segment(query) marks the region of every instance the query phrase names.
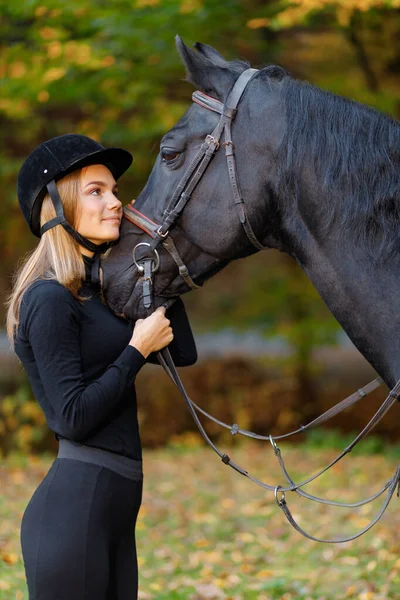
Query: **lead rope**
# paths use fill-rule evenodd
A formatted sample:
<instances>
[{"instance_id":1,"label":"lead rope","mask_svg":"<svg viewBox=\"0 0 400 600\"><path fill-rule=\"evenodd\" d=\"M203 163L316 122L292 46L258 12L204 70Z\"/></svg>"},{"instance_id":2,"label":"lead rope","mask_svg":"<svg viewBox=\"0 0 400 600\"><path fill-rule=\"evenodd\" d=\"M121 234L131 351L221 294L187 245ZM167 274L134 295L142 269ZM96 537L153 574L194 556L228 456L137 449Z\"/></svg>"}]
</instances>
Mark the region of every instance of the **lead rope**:
<instances>
[{"instance_id":1,"label":"lead rope","mask_svg":"<svg viewBox=\"0 0 400 600\"><path fill-rule=\"evenodd\" d=\"M374 526L382 517L388 506L396 488L400 481L400 465L398 466L394 475L389 479L381 490L366 500L352 504L335 502L309 495L299 489L324 473L335 464L357 444L383 417L397 400L400 387L400 382L397 383L380 408L364 429L348 447L325 468L315 475L299 484L294 483L288 474L282 459L280 451L275 442L275 451L282 469L290 485L289 487L268 485L254 477L239 465L233 462L228 455L221 452L208 436L203 427L192 404L194 404L188 396L167 347L157 354L161 364L168 375L179 390L185 401L203 438L220 457L223 462L265 489L273 491L278 505L282 510L289 523L302 535L311 540L323 543L344 543L358 538ZM298 525L289 509L284 492L295 491L305 498L324 504L346 507L355 507L364 505L376 499L386 490L388 490L386 498L376 517L365 527L359 532L349 537L338 539L322 539L311 535ZM277 498L280 492L281 498ZM399 489L396 495L399 496Z\"/></svg>"}]
</instances>

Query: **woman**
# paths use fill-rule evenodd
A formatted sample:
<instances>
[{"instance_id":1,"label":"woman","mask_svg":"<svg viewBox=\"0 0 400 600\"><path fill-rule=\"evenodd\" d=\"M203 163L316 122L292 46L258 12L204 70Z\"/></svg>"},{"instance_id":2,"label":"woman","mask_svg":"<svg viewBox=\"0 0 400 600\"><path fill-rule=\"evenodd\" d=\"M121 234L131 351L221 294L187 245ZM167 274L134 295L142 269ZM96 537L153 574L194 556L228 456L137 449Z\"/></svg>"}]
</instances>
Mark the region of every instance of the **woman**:
<instances>
[{"instance_id":1,"label":"woman","mask_svg":"<svg viewBox=\"0 0 400 600\"><path fill-rule=\"evenodd\" d=\"M28 504L22 519L21 542L30 600L131 600L137 597L138 578L134 530L142 493L142 465L134 382L136 375L151 354L169 344L175 360L179 365L192 364L196 359L196 350L182 302L176 302L166 317L164 308L159 308L150 317L136 322L135 326L113 314L103 302L95 267L98 257L118 238L122 211L116 181L131 164L132 156L123 149L107 149L86 136L67 134L43 143L31 153L22 166L18 178L18 197L23 214L32 232L40 238L39 244L18 273L10 300L7 321L8 334L29 377L34 393L59 444L58 456Z\"/></svg>"}]
</instances>

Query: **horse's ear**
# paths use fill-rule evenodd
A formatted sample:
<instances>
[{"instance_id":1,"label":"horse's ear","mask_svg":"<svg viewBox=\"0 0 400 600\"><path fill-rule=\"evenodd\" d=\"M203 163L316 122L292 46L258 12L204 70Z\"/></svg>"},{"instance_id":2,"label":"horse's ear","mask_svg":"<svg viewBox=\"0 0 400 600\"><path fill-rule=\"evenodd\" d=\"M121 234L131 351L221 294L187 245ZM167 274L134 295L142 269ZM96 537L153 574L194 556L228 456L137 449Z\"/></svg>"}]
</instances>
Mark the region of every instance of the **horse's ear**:
<instances>
[{"instance_id":1,"label":"horse's ear","mask_svg":"<svg viewBox=\"0 0 400 600\"><path fill-rule=\"evenodd\" d=\"M228 64L223 61L222 57L219 57L219 64L222 60L227 66L223 67L211 60L202 52L197 52L186 46L180 37L176 35L176 45L179 53L185 65L186 69L187 78L192 84L208 94L216 96L223 101L226 94L231 87L236 75L229 69ZM220 55L214 51L216 55Z\"/></svg>"},{"instance_id":2,"label":"horse's ear","mask_svg":"<svg viewBox=\"0 0 400 600\"><path fill-rule=\"evenodd\" d=\"M226 60L212 47L202 43L197 42L193 45L197 50L212 62L216 65L227 68L228 64Z\"/></svg>"}]
</instances>

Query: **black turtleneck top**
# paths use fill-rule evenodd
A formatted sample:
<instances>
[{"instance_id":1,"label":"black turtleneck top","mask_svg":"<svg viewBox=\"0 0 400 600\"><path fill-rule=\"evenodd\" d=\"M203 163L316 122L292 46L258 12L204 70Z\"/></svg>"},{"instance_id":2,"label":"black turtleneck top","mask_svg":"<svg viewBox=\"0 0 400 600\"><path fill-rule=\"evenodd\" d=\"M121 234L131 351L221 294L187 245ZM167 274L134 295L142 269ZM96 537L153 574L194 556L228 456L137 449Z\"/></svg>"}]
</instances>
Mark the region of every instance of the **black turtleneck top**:
<instances>
[{"instance_id":1,"label":"black turtleneck top","mask_svg":"<svg viewBox=\"0 0 400 600\"><path fill-rule=\"evenodd\" d=\"M86 276L80 295L86 299L80 303L62 284L52 280L36 280L25 292L21 303L20 322L15 344L15 350L27 373L34 393L44 412L47 422L57 439L65 438L120 454L137 460L141 460L141 448L137 417L137 405L134 385L135 377L146 361L142 354L129 344L134 329L128 321L114 315L102 300L98 284L91 281L90 273L93 260L84 256ZM175 363L179 366L193 364L197 358L196 347L182 301L178 300L167 312L174 334L174 339L169 348Z\"/></svg>"}]
</instances>

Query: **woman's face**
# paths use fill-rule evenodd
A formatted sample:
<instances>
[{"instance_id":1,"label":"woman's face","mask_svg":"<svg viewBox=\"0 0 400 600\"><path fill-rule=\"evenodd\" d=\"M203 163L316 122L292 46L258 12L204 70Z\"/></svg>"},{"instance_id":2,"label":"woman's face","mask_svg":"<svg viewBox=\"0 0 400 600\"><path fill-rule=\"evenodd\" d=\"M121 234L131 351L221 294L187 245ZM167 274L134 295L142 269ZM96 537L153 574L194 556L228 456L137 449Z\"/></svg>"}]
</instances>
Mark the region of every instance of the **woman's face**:
<instances>
[{"instance_id":1,"label":"woman's face","mask_svg":"<svg viewBox=\"0 0 400 600\"><path fill-rule=\"evenodd\" d=\"M95 244L99 244L118 239L122 213L122 205L117 196L118 192L118 187L112 174L108 168L103 165L91 165L82 169L81 178L81 189L78 198L75 229L83 236ZM89 255L94 254L81 247L82 253Z\"/></svg>"}]
</instances>

